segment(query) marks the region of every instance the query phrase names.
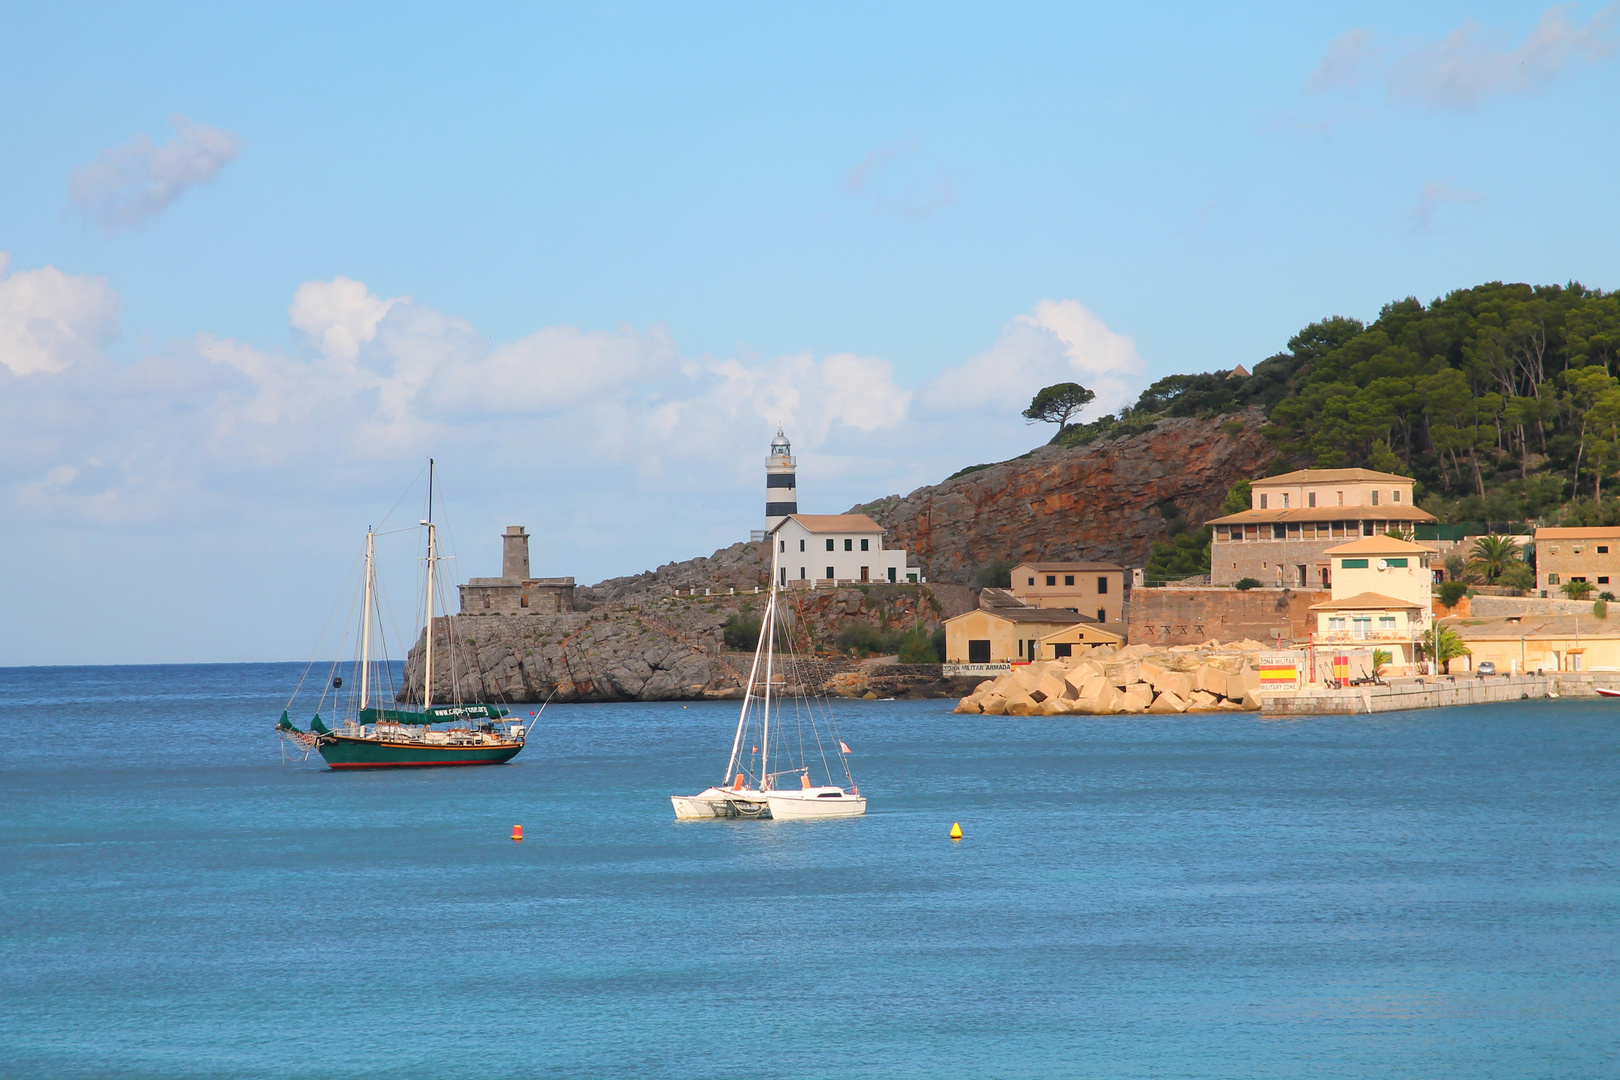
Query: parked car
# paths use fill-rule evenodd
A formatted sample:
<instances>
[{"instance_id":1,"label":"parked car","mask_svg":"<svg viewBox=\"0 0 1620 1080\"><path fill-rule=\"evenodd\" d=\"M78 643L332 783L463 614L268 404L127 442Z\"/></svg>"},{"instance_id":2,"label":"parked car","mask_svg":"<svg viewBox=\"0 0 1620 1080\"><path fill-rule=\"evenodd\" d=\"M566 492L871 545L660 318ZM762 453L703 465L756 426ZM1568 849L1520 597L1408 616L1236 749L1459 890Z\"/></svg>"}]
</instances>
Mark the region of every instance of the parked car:
<instances>
[{"instance_id":1,"label":"parked car","mask_svg":"<svg viewBox=\"0 0 1620 1080\"><path fill-rule=\"evenodd\" d=\"M1477 674L1481 676L1492 676L1498 673L1492 661L1482 661L1476 668Z\"/></svg>"}]
</instances>

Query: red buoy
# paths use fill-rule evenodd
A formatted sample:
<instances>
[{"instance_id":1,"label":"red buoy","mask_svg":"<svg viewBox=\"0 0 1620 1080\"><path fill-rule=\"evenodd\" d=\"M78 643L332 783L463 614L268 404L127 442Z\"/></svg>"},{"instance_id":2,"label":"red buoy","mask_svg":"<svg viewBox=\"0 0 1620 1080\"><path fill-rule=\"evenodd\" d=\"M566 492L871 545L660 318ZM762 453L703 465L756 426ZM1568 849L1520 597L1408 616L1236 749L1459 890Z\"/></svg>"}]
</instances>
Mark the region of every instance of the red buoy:
<instances>
[{"instance_id":1,"label":"red buoy","mask_svg":"<svg viewBox=\"0 0 1620 1080\"><path fill-rule=\"evenodd\" d=\"M522 841L523 837L521 825L514 825L511 839L514 841Z\"/></svg>"}]
</instances>

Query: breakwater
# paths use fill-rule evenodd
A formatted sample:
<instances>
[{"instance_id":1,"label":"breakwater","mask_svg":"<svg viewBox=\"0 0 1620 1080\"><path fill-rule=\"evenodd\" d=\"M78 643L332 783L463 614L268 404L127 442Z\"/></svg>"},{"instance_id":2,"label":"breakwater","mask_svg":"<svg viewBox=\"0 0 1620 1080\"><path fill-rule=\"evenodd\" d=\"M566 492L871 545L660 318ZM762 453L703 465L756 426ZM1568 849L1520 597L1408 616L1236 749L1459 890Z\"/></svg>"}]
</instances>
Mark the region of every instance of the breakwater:
<instances>
[{"instance_id":1,"label":"breakwater","mask_svg":"<svg viewBox=\"0 0 1620 1080\"><path fill-rule=\"evenodd\" d=\"M1468 675L1438 676L1397 680L1388 684L1339 689L1312 687L1301 690L1265 693L1260 696L1261 713L1270 716L1321 715L1345 715L1565 697L1596 697L1596 686L1620 689L1620 672L1562 672L1556 673L1484 677Z\"/></svg>"}]
</instances>

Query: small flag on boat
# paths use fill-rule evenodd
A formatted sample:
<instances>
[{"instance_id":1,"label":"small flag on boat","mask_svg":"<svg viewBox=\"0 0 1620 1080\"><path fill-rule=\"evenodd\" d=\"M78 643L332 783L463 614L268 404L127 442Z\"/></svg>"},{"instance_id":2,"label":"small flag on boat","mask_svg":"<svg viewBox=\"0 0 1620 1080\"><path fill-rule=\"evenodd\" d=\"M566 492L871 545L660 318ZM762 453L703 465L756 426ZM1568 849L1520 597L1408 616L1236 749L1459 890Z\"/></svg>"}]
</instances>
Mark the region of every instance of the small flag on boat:
<instances>
[{"instance_id":1,"label":"small flag on boat","mask_svg":"<svg viewBox=\"0 0 1620 1080\"><path fill-rule=\"evenodd\" d=\"M852 752L845 742L840 741L839 743L842 753L846 755L851 754Z\"/></svg>"}]
</instances>

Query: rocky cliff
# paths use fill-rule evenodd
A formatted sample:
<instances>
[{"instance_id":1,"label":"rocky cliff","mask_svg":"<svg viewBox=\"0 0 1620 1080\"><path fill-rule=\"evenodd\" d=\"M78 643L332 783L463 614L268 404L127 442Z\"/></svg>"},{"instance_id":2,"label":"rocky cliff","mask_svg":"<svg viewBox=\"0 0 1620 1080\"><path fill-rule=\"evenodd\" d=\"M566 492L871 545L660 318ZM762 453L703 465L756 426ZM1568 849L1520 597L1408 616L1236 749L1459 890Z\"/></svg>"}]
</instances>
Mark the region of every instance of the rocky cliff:
<instances>
[{"instance_id":1,"label":"rocky cliff","mask_svg":"<svg viewBox=\"0 0 1620 1080\"><path fill-rule=\"evenodd\" d=\"M725 650L723 627L730 616L759 616L766 596L752 592L674 595L668 587L658 596L650 585L583 612L505 616L453 616L435 620L435 699L498 702L649 700L740 697L753 653ZM802 659L785 667L788 685L846 695L926 693L953 697L961 688L940 682L939 665L873 667L825 654L840 631L853 622L864 622L881 629L937 626L942 619L972 608L973 596L966 587L874 586L786 593L784 620ZM404 681L408 700L419 700L424 670L421 639L407 658Z\"/></svg>"},{"instance_id":2,"label":"rocky cliff","mask_svg":"<svg viewBox=\"0 0 1620 1080\"><path fill-rule=\"evenodd\" d=\"M1176 520L1195 526L1216 515L1225 493L1236 480L1263 475L1276 450L1261 433L1264 418L1257 412L1211 419L1160 418L1149 431L1071 448L1044 446L1020 458L975 470L935 485L853 507L850 512L867 514L887 528L892 542L917 554L930 582L969 583L977 569L997 559L1102 560L1138 568L1144 564L1153 540L1166 536Z\"/></svg>"}]
</instances>

